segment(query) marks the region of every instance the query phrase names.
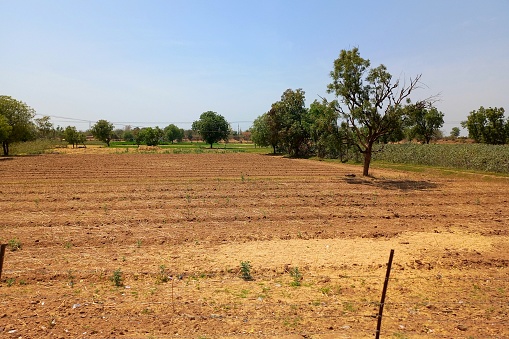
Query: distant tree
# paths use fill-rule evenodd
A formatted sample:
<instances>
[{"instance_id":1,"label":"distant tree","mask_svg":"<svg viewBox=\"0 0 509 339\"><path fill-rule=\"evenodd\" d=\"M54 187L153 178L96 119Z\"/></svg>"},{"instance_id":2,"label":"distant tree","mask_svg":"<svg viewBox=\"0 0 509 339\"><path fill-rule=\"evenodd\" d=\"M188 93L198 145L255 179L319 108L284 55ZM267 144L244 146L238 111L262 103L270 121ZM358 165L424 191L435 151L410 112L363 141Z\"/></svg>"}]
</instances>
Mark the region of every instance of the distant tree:
<instances>
[{"instance_id":1,"label":"distant tree","mask_svg":"<svg viewBox=\"0 0 509 339\"><path fill-rule=\"evenodd\" d=\"M73 148L77 147L78 144L82 144L84 145L85 140L86 142L86 137L84 133L77 131L76 127L72 126L69 126L65 128L64 133L64 137L67 142L72 145Z\"/></svg>"},{"instance_id":2,"label":"distant tree","mask_svg":"<svg viewBox=\"0 0 509 339\"><path fill-rule=\"evenodd\" d=\"M409 131L409 138L410 140L415 138L422 143L429 144L432 138L437 135L437 133L444 124L444 114L440 112L434 107L426 107L421 104L409 105L404 108L408 117L408 122L410 126Z\"/></svg>"},{"instance_id":3,"label":"distant tree","mask_svg":"<svg viewBox=\"0 0 509 339\"><path fill-rule=\"evenodd\" d=\"M164 131L160 128L157 126L154 128L150 127L144 128L141 130L139 134L141 138L142 142L143 142L148 146L155 146L159 145L164 135Z\"/></svg>"},{"instance_id":4,"label":"distant tree","mask_svg":"<svg viewBox=\"0 0 509 339\"><path fill-rule=\"evenodd\" d=\"M272 104L272 109L275 113L279 122L279 142L289 155L297 157L305 154L308 150L309 133L307 127L308 122L307 118L308 111L305 106L305 92L301 89L294 90L288 89L283 94L280 101Z\"/></svg>"},{"instance_id":5,"label":"distant tree","mask_svg":"<svg viewBox=\"0 0 509 339\"><path fill-rule=\"evenodd\" d=\"M262 114L262 115L255 119L251 128L251 138L252 142L259 146L263 147L267 147L269 146L273 147L274 154L276 153L276 149L277 143L271 144L269 134L269 130L267 122L267 113Z\"/></svg>"},{"instance_id":6,"label":"distant tree","mask_svg":"<svg viewBox=\"0 0 509 339\"><path fill-rule=\"evenodd\" d=\"M3 151L3 155L9 155L9 145L13 142L26 141L33 138L34 125L33 125L32 120L35 115L35 110L28 106L28 105L9 96L0 96L0 116L3 116L2 123L3 127L0 133ZM6 123L10 128L5 127Z\"/></svg>"},{"instance_id":7,"label":"distant tree","mask_svg":"<svg viewBox=\"0 0 509 339\"><path fill-rule=\"evenodd\" d=\"M335 102L328 103L325 99L320 102L316 100L310 105L309 112L309 131L310 137L313 143L314 151L319 158L338 158L343 159L347 151L348 146L338 122L338 113L335 108L336 104Z\"/></svg>"},{"instance_id":8,"label":"distant tree","mask_svg":"<svg viewBox=\"0 0 509 339\"><path fill-rule=\"evenodd\" d=\"M186 138L191 142L193 141L193 136L194 138L193 131L192 129L188 129L190 130L186 130L185 133Z\"/></svg>"},{"instance_id":9,"label":"distant tree","mask_svg":"<svg viewBox=\"0 0 509 339\"><path fill-rule=\"evenodd\" d=\"M460 135L460 128L458 127L453 127L450 133L450 137L454 139L458 138Z\"/></svg>"},{"instance_id":10,"label":"distant tree","mask_svg":"<svg viewBox=\"0 0 509 339\"><path fill-rule=\"evenodd\" d=\"M112 133L114 128L113 124L105 120L99 120L90 130L93 136L97 139L106 143L108 147L110 146L110 142L112 138L113 133Z\"/></svg>"},{"instance_id":11,"label":"distant tree","mask_svg":"<svg viewBox=\"0 0 509 339\"><path fill-rule=\"evenodd\" d=\"M482 106L477 110L471 111L465 122L464 120L461 124L463 128L467 128L469 137L479 143L494 144L504 144L508 141L509 135L508 131L509 129L509 121L504 121L504 108L492 108L490 107L486 109Z\"/></svg>"},{"instance_id":12,"label":"distant tree","mask_svg":"<svg viewBox=\"0 0 509 339\"><path fill-rule=\"evenodd\" d=\"M193 122L192 129L200 134L203 140L208 144L210 144L210 148L212 148L213 144L221 140L227 141L230 134L230 127L228 123L224 117L212 111L208 111L201 114L199 120Z\"/></svg>"},{"instance_id":13,"label":"distant tree","mask_svg":"<svg viewBox=\"0 0 509 339\"><path fill-rule=\"evenodd\" d=\"M50 116L44 116L41 118L34 119L36 128L38 133L39 138L47 138L51 137L54 133L53 134L54 129L53 125L50 120Z\"/></svg>"},{"instance_id":14,"label":"distant tree","mask_svg":"<svg viewBox=\"0 0 509 339\"><path fill-rule=\"evenodd\" d=\"M178 141L176 142L181 142L183 140L184 134L184 130L179 128L175 125L174 124L170 124L164 128L164 132L165 138L168 141L173 144L176 139Z\"/></svg>"},{"instance_id":15,"label":"distant tree","mask_svg":"<svg viewBox=\"0 0 509 339\"><path fill-rule=\"evenodd\" d=\"M357 47L350 50L342 50L339 56L334 62L334 69L330 74L332 81L328 86L328 93L334 93L340 100L336 108L355 134L354 142L359 151L364 155L363 175L368 176L374 145L382 137L391 133L401 125L404 112L402 108L407 98L417 87L421 76L411 79L408 85L400 85L399 81L392 83L392 77L384 65L369 69L370 61L361 57Z\"/></svg>"}]
</instances>

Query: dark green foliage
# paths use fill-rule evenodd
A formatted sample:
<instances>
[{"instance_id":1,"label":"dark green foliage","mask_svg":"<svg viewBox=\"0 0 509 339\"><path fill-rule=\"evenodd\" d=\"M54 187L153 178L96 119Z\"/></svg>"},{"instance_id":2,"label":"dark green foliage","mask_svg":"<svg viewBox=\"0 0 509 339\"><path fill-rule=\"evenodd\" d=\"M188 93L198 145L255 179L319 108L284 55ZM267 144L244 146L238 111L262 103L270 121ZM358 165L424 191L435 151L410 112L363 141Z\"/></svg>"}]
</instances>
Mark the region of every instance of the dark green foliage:
<instances>
[{"instance_id":1,"label":"dark green foliage","mask_svg":"<svg viewBox=\"0 0 509 339\"><path fill-rule=\"evenodd\" d=\"M155 128L149 127L141 129L138 134L137 142L139 146L139 142L144 143L148 146L155 146L159 145L162 140L164 136L164 131L158 127L156 126Z\"/></svg>"},{"instance_id":2,"label":"dark green foliage","mask_svg":"<svg viewBox=\"0 0 509 339\"><path fill-rule=\"evenodd\" d=\"M192 129L200 134L204 141L212 148L213 144L221 140L227 141L230 134L230 127L228 123L224 117L212 111L208 111L201 114L199 120L193 122Z\"/></svg>"},{"instance_id":3,"label":"dark green foliage","mask_svg":"<svg viewBox=\"0 0 509 339\"><path fill-rule=\"evenodd\" d=\"M469 137L480 143L495 144L504 144L509 142L509 119L504 121L504 108L492 108L490 107L486 109L482 106L476 111L471 111L466 121L461 122L462 127L468 129Z\"/></svg>"},{"instance_id":4,"label":"dark green foliage","mask_svg":"<svg viewBox=\"0 0 509 339\"><path fill-rule=\"evenodd\" d=\"M90 131L94 137L95 138L106 143L109 148L109 146L113 135L113 131L114 127L113 124L105 120L99 120L91 129Z\"/></svg>"},{"instance_id":5,"label":"dark green foliage","mask_svg":"<svg viewBox=\"0 0 509 339\"><path fill-rule=\"evenodd\" d=\"M179 128L175 125L171 124L164 128L164 136L167 141L173 144L174 141L180 142L183 140L184 136L184 130Z\"/></svg>"},{"instance_id":6,"label":"dark green foliage","mask_svg":"<svg viewBox=\"0 0 509 339\"><path fill-rule=\"evenodd\" d=\"M443 125L444 123L444 114L440 112L434 107L426 107L421 104L415 105L408 105L405 109L407 117L406 123L410 126L409 129L408 136L411 141L414 138L423 143L429 144L429 143Z\"/></svg>"},{"instance_id":7,"label":"dark green foliage","mask_svg":"<svg viewBox=\"0 0 509 339\"><path fill-rule=\"evenodd\" d=\"M35 126L31 120L32 120L35 115L35 110L30 107L26 104L11 97L2 95L0 98L0 141L2 145L4 155L9 155L9 145L14 142L33 140L35 138L36 130Z\"/></svg>"},{"instance_id":8,"label":"dark green foliage","mask_svg":"<svg viewBox=\"0 0 509 339\"><path fill-rule=\"evenodd\" d=\"M247 281L249 281L253 280L253 278L251 274L251 265L249 261L242 261L241 264L241 270L242 278Z\"/></svg>"},{"instance_id":9,"label":"dark green foliage","mask_svg":"<svg viewBox=\"0 0 509 339\"><path fill-rule=\"evenodd\" d=\"M86 140L86 136L81 132L77 131L76 127L72 126L68 126L64 131L64 137L66 141L70 144L72 144L73 148L79 144L83 144Z\"/></svg>"}]
</instances>

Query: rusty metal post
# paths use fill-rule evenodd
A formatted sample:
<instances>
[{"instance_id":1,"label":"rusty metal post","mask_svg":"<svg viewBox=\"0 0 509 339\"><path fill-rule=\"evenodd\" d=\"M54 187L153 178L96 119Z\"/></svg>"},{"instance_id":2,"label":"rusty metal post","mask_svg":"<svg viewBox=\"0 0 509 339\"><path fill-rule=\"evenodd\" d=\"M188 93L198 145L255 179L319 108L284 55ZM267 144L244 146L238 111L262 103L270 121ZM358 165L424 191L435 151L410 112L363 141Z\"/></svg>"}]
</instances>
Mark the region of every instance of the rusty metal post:
<instances>
[{"instance_id":1,"label":"rusty metal post","mask_svg":"<svg viewBox=\"0 0 509 339\"><path fill-rule=\"evenodd\" d=\"M386 293L388 285L389 279L392 263L394 253L394 249L391 249L385 278L384 285L382 293L381 300L379 307L379 312L377 318L378 318L375 339L379 339L380 335L382 319L382 315L384 306Z\"/></svg>"},{"instance_id":2,"label":"rusty metal post","mask_svg":"<svg viewBox=\"0 0 509 339\"><path fill-rule=\"evenodd\" d=\"M1 279L3 266L5 251L7 244L1 244L0 247L0 281Z\"/></svg>"}]
</instances>

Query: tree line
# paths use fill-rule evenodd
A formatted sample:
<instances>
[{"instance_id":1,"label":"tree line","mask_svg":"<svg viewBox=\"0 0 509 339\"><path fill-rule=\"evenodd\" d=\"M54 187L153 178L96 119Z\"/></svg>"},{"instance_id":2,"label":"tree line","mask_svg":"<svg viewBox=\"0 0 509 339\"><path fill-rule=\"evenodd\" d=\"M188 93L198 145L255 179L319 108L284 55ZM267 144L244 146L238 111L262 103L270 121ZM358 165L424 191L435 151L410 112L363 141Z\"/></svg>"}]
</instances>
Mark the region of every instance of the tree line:
<instances>
[{"instance_id":1,"label":"tree line","mask_svg":"<svg viewBox=\"0 0 509 339\"><path fill-rule=\"evenodd\" d=\"M421 75L417 75L407 82L394 79L383 64L372 68L370 61L361 57L357 47L350 50L342 50L333 64L333 69L330 73L331 82L326 86L326 92L335 96L333 101L322 98L313 101L308 108L305 104L305 92L301 89L287 89L283 93L280 100L272 104L268 111L257 117L249 131L253 142L261 146L271 147L274 153L280 153L295 157L317 156L323 158L336 158L345 161L360 154L364 157L363 174L367 176L375 145L401 141L405 139L428 143L439 135L444 122L444 114L434 107L434 97L412 103L411 94L419 88ZM163 128L155 127L114 129L114 125L106 120L100 120L88 131L94 138L103 141L109 146L111 140L120 139L140 145L154 146L164 142L180 142L185 138L192 140L198 136L212 147L213 143L223 140L227 141L234 132L224 117L213 111L202 112L199 120L194 121L190 130L184 130L172 124ZM7 96L0 96L0 139L4 156L8 155L10 143L31 140L38 138L62 138L74 146L85 143L86 135L72 126L54 128L48 115L35 120L35 110L23 102ZM479 143L498 144L509 143L509 118L504 118L504 108L481 108L471 112L461 126L468 130L469 137ZM451 137L458 137L460 133L459 127L453 127Z\"/></svg>"}]
</instances>

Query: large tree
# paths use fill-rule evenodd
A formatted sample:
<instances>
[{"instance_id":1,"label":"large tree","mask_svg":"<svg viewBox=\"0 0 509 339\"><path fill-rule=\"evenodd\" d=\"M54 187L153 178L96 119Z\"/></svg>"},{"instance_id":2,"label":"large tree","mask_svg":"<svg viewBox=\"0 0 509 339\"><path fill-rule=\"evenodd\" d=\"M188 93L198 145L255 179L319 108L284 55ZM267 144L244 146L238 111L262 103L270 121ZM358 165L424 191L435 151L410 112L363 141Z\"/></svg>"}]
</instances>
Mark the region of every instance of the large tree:
<instances>
[{"instance_id":1,"label":"large tree","mask_svg":"<svg viewBox=\"0 0 509 339\"><path fill-rule=\"evenodd\" d=\"M400 126L404 112L403 107L405 101L417 87L421 76L418 75L407 84L400 84L399 79L392 83L392 77L385 66L381 65L375 68L370 68L370 61L361 57L357 47L350 50L342 50L339 56L334 62L334 68L330 75L332 81L328 86L328 93L333 93L338 97L340 102L336 107L338 111L346 121L348 125L355 133L355 145L364 156L363 175L368 177L374 144L383 136L387 135Z\"/></svg>"},{"instance_id":2,"label":"large tree","mask_svg":"<svg viewBox=\"0 0 509 339\"><path fill-rule=\"evenodd\" d=\"M174 141L177 140L177 142L181 142L183 140L184 134L184 130L179 128L175 125L174 124L170 124L164 128L164 133L165 137L169 142L173 144Z\"/></svg>"},{"instance_id":3,"label":"large tree","mask_svg":"<svg viewBox=\"0 0 509 339\"><path fill-rule=\"evenodd\" d=\"M35 115L35 110L27 105L26 103L16 100L9 96L0 96L0 116L3 116L0 128L2 130L0 133L0 142L1 140L4 155L9 155L9 145L13 142L26 141L32 138L34 129L34 126L32 120ZM6 127L7 124L10 127Z\"/></svg>"},{"instance_id":4,"label":"large tree","mask_svg":"<svg viewBox=\"0 0 509 339\"><path fill-rule=\"evenodd\" d=\"M279 142L289 155L297 157L303 155L308 151L306 146L309 139L307 115L308 111L305 106L305 92L301 89L293 90L288 88L283 94L280 101L272 104L272 111L274 111L277 116L277 120L279 125Z\"/></svg>"},{"instance_id":5,"label":"large tree","mask_svg":"<svg viewBox=\"0 0 509 339\"><path fill-rule=\"evenodd\" d=\"M208 111L201 114L199 120L193 122L192 129L200 134L203 140L208 144L210 144L210 148L212 148L213 144L221 140L227 141L230 134L230 127L228 123L224 117L212 111Z\"/></svg>"},{"instance_id":6,"label":"large tree","mask_svg":"<svg viewBox=\"0 0 509 339\"><path fill-rule=\"evenodd\" d=\"M462 127L468 129L469 137L480 143L495 144L505 144L509 139L509 121L504 121L504 108L490 108L485 108L481 106L478 110L471 111L466 121L461 122Z\"/></svg>"},{"instance_id":7,"label":"large tree","mask_svg":"<svg viewBox=\"0 0 509 339\"><path fill-rule=\"evenodd\" d=\"M316 100L310 105L309 112L309 124L308 126L309 134L313 144L314 151L319 158L339 158L343 160L344 156L346 153L347 145L344 141L346 136L338 124L338 113L335 108L336 106L336 102L328 102L322 99L322 103Z\"/></svg>"},{"instance_id":8,"label":"large tree","mask_svg":"<svg viewBox=\"0 0 509 339\"><path fill-rule=\"evenodd\" d=\"M420 142L428 144L444 124L444 114L434 107L426 107L422 105L408 105L406 109L408 116L408 122L410 126L409 135L409 139L413 139L415 138Z\"/></svg>"},{"instance_id":9,"label":"large tree","mask_svg":"<svg viewBox=\"0 0 509 339\"><path fill-rule=\"evenodd\" d=\"M95 124L92 127L90 131L94 137L95 138L106 143L108 147L110 146L110 142L112 138L113 132L114 127L112 123L111 123L106 120L100 120Z\"/></svg>"}]
</instances>

